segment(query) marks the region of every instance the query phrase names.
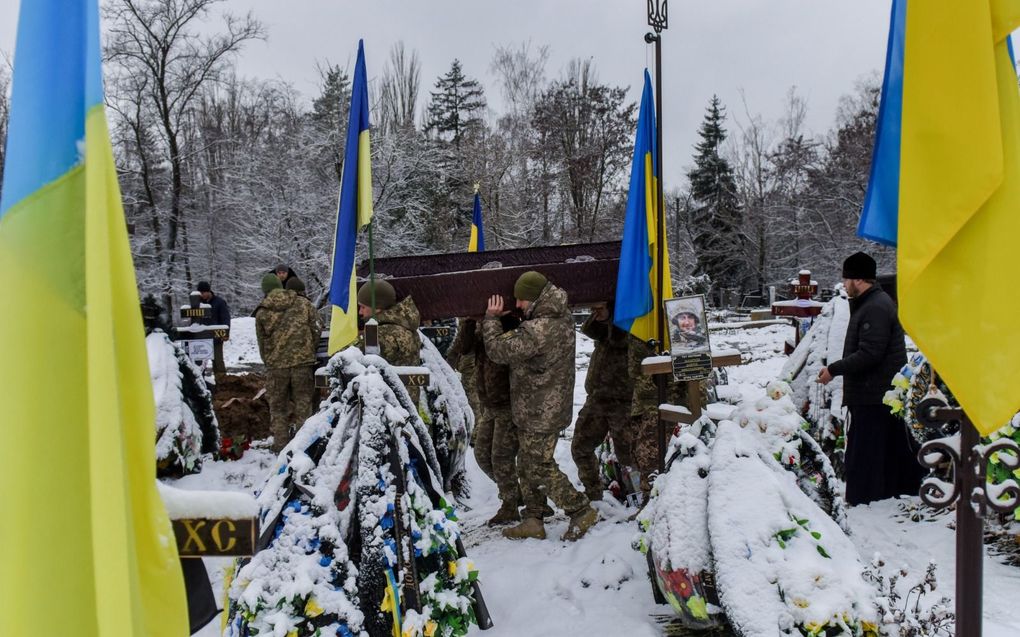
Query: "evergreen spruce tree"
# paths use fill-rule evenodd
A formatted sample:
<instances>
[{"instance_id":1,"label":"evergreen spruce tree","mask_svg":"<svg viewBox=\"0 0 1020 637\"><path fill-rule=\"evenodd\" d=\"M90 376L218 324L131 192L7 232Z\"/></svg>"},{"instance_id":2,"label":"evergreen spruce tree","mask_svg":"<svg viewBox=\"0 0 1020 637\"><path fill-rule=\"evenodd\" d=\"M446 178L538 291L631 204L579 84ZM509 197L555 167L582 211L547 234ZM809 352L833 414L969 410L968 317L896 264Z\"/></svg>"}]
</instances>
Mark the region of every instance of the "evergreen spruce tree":
<instances>
[{"instance_id":1,"label":"evergreen spruce tree","mask_svg":"<svg viewBox=\"0 0 1020 637\"><path fill-rule=\"evenodd\" d=\"M459 60L454 59L449 71L435 82L436 91L431 92L431 100L427 111L426 130L448 141L459 151L464 136L482 124L482 113L486 106L484 91L477 80L467 78L464 74Z\"/></svg>"},{"instance_id":2,"label":"evergreen spruce tree","mask_svg":"<svg viewBox=\"0 0 1020 637\"><path fill-rule=\"evenodd\" d=\"M744 261L746 256L745 243L742 233L742 212L738 203L737 190L731 165L720 153L722 143L726 138L724 109L716 95L712 97L699 131L701 140L696 146L695 166L688 174L692 196L691 213L691 228L697 263L697 274L708 274L716 288L741 287L746 270Z\"/></svg>"}]
</instances>

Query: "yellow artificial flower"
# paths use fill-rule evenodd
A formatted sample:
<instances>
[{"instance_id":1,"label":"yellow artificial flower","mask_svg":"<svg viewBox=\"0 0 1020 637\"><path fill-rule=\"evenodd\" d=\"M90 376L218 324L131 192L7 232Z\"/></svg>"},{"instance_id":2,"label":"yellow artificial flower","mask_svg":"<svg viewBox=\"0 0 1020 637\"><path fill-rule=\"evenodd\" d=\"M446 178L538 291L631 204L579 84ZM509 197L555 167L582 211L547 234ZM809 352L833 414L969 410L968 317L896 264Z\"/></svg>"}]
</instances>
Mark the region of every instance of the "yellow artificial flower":
<instances>
[{"instance_id":1,"label":"yellow artificial flower","mask_svg":"<svg viewBox=\"0 0 1020 637\"><path fill-rule=\"evenodd\" d=\"M325 610L315 601L314 597L310 596L307 602L304 610L306 616L311 617L315 617L322 614Z\"/></svg>"},{"instance_id":2,"label":"yellow artificial flower","mask_svg":"<svg viewBox=\"0 0 1020 637\"><path fill-rule=\"evenodd\" d=\"M456 576L457 566L456 562L450 561L448 564L448 575L452 578Z\"/></svg>"},{"instance_id":3,"label":"yellow artificial flower","mask_svg":"<svg viewBox=\"0 0 1020 637\"><path fill-rule=\"evenodd\" d=\"M424 632L425 637L433 637L436 633L438 626L437 622L433 620L428 620L425 625Z\"/></svg>"}]
</instances>

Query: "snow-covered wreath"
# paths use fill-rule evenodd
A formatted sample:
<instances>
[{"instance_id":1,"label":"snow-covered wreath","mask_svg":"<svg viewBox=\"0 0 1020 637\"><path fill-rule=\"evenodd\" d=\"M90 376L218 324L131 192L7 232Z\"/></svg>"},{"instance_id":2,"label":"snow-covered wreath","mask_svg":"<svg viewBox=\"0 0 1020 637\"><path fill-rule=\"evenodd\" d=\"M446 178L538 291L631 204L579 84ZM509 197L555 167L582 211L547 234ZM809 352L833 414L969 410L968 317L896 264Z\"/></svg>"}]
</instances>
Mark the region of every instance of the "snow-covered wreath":
<instances>
[{"instance_id":1,"label":"snow-covered wreath","mask_svg":"<svg viewBox=\"0 0 1020 637\"><path fill-rule=\"evenodd\" d=\"M399 634L404 637L464 635L476 620L477 570L464 553L456 516L445 489L430 435L397 375L383 359L350 348L335 355L326 368L333 389L324 407L307 421L279 456L279 463L259 493L261 538L256 556L240 565L229 585L228 636L261 635L360 637Z\"/></svg>"}]
</instances>

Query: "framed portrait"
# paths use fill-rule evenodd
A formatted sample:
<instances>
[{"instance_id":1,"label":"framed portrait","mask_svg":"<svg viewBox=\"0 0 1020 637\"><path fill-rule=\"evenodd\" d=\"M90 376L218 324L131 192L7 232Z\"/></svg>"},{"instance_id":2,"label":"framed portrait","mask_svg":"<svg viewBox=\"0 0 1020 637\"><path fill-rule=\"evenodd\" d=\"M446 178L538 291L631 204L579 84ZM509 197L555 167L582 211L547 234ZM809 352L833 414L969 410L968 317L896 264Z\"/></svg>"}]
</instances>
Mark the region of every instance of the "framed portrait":
<instances>
[{"instance_id":1,"label":"framed portrait","mask_svg":"<svg viewBox=\"0 0 1020 637\"><path fill-rule=\"evenodd\" d=\"M700 380L709 376L712 368L711 349L704 295L694 295L664 300L664 309L670 342L670 354L673 362L674 376L678 381Z\"/></svg>"}]
</instances>

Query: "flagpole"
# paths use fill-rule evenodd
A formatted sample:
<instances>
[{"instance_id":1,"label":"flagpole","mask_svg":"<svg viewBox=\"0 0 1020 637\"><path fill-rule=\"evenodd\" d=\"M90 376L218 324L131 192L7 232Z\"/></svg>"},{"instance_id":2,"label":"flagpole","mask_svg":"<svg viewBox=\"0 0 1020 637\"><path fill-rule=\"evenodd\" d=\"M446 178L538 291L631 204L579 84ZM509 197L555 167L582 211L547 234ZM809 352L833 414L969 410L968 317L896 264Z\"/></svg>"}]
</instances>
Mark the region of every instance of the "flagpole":
<instances>
[{"instance_id":1,"label":"flagpole","mask_svg":"<svg viewBox=\"0 0 1020 637\"><path fill-rule=\"evenodd\" d=\"M374 252L373 231L374 221L371 221L368 226L369 273L369 284L371 308L371 315L374 319L376 312L376 300L375 287L374 264Z\"/></svg>"},{"instance_id":2,"label":"flagpole","mask_svg":"<svg viewBox=\"0 0 1020 637\"><path fill-rule=\"evenodd\" d=\"M661 31L667 28L667 0L647 0L648 24L654 29L654 33L649 32L643 37L648 44L655 44L656 153L657 174L656 179L656 222L657 226L656 249L656 271L655 312L659 355L665 353L665 331L663 309L665 237L665 212L664 208L662 120L663 115L662 102L662 82Z\"/></svg>"}]
</instances>

